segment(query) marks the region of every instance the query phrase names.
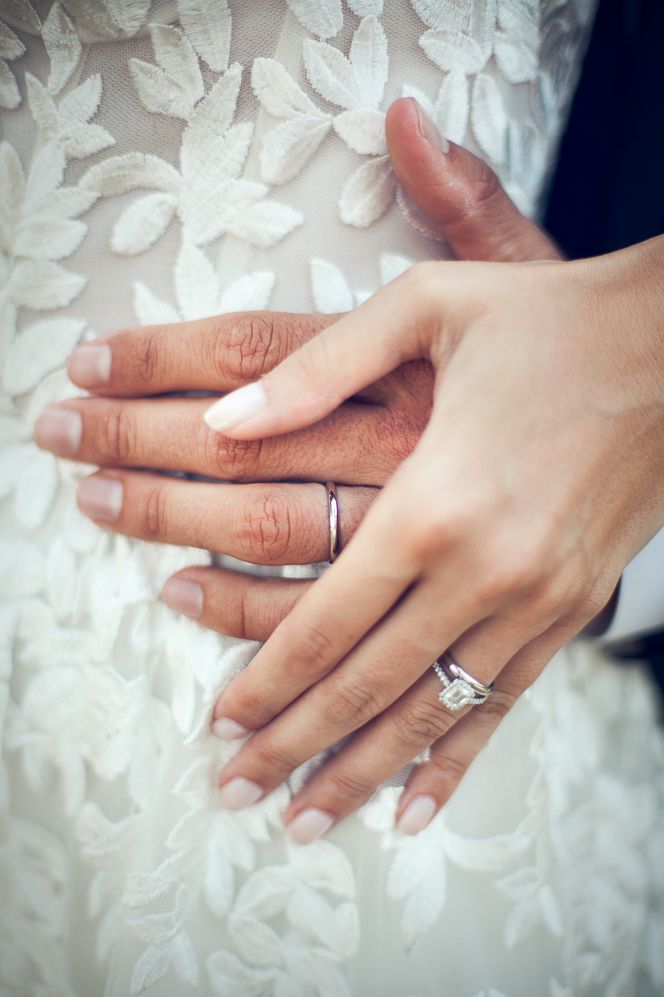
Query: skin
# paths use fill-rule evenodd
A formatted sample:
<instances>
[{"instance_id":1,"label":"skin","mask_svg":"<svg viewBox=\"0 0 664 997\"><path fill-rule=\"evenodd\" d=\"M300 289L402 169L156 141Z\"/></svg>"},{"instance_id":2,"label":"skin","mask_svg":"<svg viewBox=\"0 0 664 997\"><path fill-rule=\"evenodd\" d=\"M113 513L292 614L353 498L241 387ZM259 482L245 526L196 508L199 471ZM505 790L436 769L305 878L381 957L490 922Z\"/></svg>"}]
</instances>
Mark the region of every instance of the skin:
<instances>
[{"instance_id":1,"label":"skin","mask_svg":"<svg viewBox=\"0 0 664 997\"><path fill-rule=\"evenodd\" d=\"M560 613L542 597L532 578L526 598L516 581L536 570L510 490L485 487L504 476L503 447L486 456L485 424L506 429L497 443L515 445L506 428L514 429L525 457L546 481L551 474L525 434L522 408L513 420L513 397L526 397L531 385L525 357L516 367L522 378L504 398L499 422L489 402L468 406L468 397L484 399L502 357L523 354L529 338L520 300L537 302L535 326L542 325L541 302L561 293L553 276L569 267L552 262L519 267L507 282L503 266L478 273L474 264L419 264L346 318L268 312L228 315L172 327L129 330L105 339L113 357L107 382L86 383L75 357L70 365L71 378L98 395L57 405L80 416L80 442L57 450L40 421L35 440L69 458L102 465L102 477L119 483L121 502L113 520L89 503L90 484L80 485L79 504L101 526L144 539L216 549L258 563L314 562L327 558L327 508L323 489L312 481L336 480L339 486L344 552L329 573L334 583L259 579L211 568L186 569L167 583L163 597L175 606L179 582L199 587L200 604L180 605L204 625L232 635L271 640L229 688L215 712L256 733L221 774L224 787L239 775L270 791L302 760L353 730L355 736L298 794L284 816L288 822L312 806L337 821L360 805L381 782L432 743L431 760L415 769L400 801L397 816L420 794L442 806L507 709L559 646L607 604L623 564L616 555L613 575L579 598L589 613ZM414 102L402 99L389 109L386 131L395 171L410 194L433 219L459 258L506 261L560 259L556 248L538 228L520 215L486 166L456 145L445 154L425 139L430 125L418 119ZM340 374L333 399L323 393L308 410L301 372L319 373L326 328L347 330L349 335L388 323L394 340L374 344L380 364L372 378L364 367ZM214 432L201 418L210 401L152 396L182 390L230 391L260 376L271 397L261 428L242 427L241 440ZM440 706L431 661L450 643L460 662L482 681L504 663L506 676L487 703L458 717ZM403 556L391 580L404 591L405 563L411 570L411 586L431 577L432 595L424 594L425 626L414 590L394 609L394 591L386 589L385 551ZM486 553L498 549L491 579L440 618L460 575L484 577ZM184 470L232 481L232 486L178 481L130 467ZM440 395L445 371L448 429L433 441L431 402ZM449 509L444 523L431 526L431 495L442 519L454 485L468 514ZM345 621L336 635L317 619L323 605L337 607ZM557 559L575 591L578 564L570 545ZM260 684L266 671L279 675L283 696L271 699ZM499 524L507 512L517 539L494 528L488 539L486 522ZM282 410L283 384L301 401L296 412ZM369 638L366 623L379 606L388 614ZM507 306L521 338L502 338ZM419 334L404 347L398 336L412 333L414 315L423 320ZM548 489L542 504L555 517L569 511L554 505ZM478 481L466 476L493 463L497 472ZM364 615L352 624L348 609L360 603ZM382 548L376 548L375 522L383 523ZM401 531L413 546L406 557L401 550ZM499 339L483 312L498 320ZM477 407L477 421L469 426L466 415ZM473 356L483 358L473 380ZM372 598L352 598L359 587ZM298 365L313 356L312 371ZM516 579L510 588L506 560ZM413 522L426 534L413 537ZM404 477L418 472L408 489Z\"/></svg>"}]
</instances>

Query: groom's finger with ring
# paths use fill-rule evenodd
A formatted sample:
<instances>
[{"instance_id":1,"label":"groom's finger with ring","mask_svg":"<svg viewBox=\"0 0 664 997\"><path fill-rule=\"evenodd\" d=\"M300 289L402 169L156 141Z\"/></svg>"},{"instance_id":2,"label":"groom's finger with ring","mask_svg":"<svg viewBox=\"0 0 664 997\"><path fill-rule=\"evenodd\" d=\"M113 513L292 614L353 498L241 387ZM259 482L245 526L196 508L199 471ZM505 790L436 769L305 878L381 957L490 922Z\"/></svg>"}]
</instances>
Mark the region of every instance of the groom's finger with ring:
<instances>
[{"instance_id":1,"label":"groom's finger with ring","mask_svg":"<svg viewBox=\"0 0 664 997\"><path fill-rule=\"evenodd\" d=\"M80 509L98 524L123 534L146 540L210 549L258 564L316 563L327 559L329 552L328 506L323 488L317 483L289 484L280 483L236 485L185 481L168 476L141 472L106 470L85 479L78 485L77 500ZM337 494L345 536L352 536L375 496L377 489L357 487L339 487Z\"/></svg>"},{"instance_id":2,"label":"groom's finger with ring","mask_svg":"<svg viewBox=\"0 0 664 997\"><path fill-rule=\"evenodd\" d=\"M312 587L243 671L224 692L214 708L213 721L225 716L251 730L260 727L312 685L328 674L382 618L415 580L411 559L403 550L403 531L396 527L389 511L376 514L384 493L380 493L363 522L363 543L348 542L348 532L342 515L342 532L345 538L343 551L330 569ZM382 552L380 561L366 555L366 549L374 546ZM338 597L346 591L362 593L349 603Z\"/></svg>"},{"instance_id":3,"label":"groom's finger with ring","mask_svg":"<svg viewBox=\"0 0 664 997\"><path fill-rule=\"evenodd\" d=\"M319 425L282 438L238 442L210 429L201 418L211 399L173 398L121 400L92 397L75 399L49 406L40 416L35 427L35 440L40 447L63 457L97 465L149 468L188 472L218 479L235 481L303 479L324 481L330 479L350 484L381 485L403 456L398 450L397 441L386 437L383 410L377 406L349 402Z\"/></svg>"}]
</instances>

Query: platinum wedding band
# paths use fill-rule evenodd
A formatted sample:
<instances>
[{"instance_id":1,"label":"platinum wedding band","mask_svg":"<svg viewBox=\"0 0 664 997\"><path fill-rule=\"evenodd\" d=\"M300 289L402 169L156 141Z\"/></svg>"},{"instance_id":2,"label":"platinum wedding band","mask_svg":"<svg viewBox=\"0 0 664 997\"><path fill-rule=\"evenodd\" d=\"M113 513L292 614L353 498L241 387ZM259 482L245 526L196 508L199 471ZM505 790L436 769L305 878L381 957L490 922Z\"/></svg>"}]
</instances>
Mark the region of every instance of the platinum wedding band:
<instances>
[{"instance_id":1,"label":"platinum wedding band","mask_svg":"<svg viewBox=\"0 0 664 997\"><path fill-rule=\"evenodd\" d=\"M328 507L329 547L329 553L328 557L329 563L333 563L340 551L341 544L340 539L339 507L338 502L336 486L333 482L329 481L323 484L326 492Z\"/></svg>"},{"instance_id":2,"label":"platinum wedding band","mask_svg":"<svg viewBox=\"0 0 664 997\"><path fill-rule=\"evenodd\" d=\"M477 680L462 668L453 658L447 651L431 665L443 685L438 697L441 704L454 713L467 705L478 705L484 703L494 689L494 685L484 685Z\"/></svg>"}]
</instances>

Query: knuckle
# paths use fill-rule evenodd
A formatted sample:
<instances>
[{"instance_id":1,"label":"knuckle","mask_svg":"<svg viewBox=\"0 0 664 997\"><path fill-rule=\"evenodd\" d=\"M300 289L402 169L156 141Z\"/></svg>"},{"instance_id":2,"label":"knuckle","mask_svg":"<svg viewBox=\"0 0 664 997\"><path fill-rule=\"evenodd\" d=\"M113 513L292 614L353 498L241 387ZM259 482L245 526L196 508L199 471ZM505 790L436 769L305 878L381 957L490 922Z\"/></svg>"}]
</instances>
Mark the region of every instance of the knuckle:
<instances>
[{"instance_id":1,"label":"knuckle","mask_svg":"<svg viewBox=\"0 0 664 997\"><path fill-rule=\"evenodd\" d=\"M483 601L490 603L500 601L529 591L536 582L539 570L527 556L523 558L512 558L497 566L488 576L482 588Z\"/></svg>"},{"instance_id":2,"label":"knuckle","mask_svg":"<svg viewBox=\"0 0 664 997\"><path fill-rule=\"evenodd\" d=\"M332 640L324 628L313 624L301 624L298 628L298 632L293 644L290 657L291 668L300 669L310 677L324 672L335 659L333 644Z\"/></svg>"},{"instance_id":3,"label":"knuckle","mask_svg":"<svg viewBox=\"0 0 664 997\"><path fill-rule=\"evenodd\" d=\"M366 779L356 773L341 769L335 772L330 772L328 776L328 782L333 795L344 801L351 799L355 801L364 800L368 798L374 790L375 786L370 784Z\"/></svg>"},{"instance_id":4,"label":"knuckle","mask_svg":"<svg viewBox=\"0 0 664 997\"><path fill-rule=\"evenodd\" d=\"M473 708L472 717L482 726L486 728L490 731L494 729L507 714L514 704L517 696L503 689L495 689L484 703Z\"/></svg>"},{"instance_id":5,"label":"knuckle","mask_svg":"<svg viewBox=\"0 0 664 997\"><path fill-rule=\"evenodd\" d=\"M287 748L265 739L264 743L256 744L254 748L254 758L260 770L268 771L282 775L286 775L299 765L301 760L291 751Z\"/></svg>"},{"instance_id":6,"label":"knuckle","mask_svg":"<svg viewBox=\"0 0 664 997\"><path fill-rule=\"evenodd\" d=\"M415 448L422 433L428 412L422 405L418 412L406 412L401 408L394 410L387 409L376 451L379 453L383 451L387 453L390 471L395 469Z\"/></svg>"},{"instance_id":7,"label":"knuckle","mask_svg":"<svg viewBox=\"0 0 664 997\"><path fill-rule=\"evenodd\" d=\"M469 173L467 178L466 195L463 200L465 217L471 217L488 213L492 215L498 203L502 200L504 192L498 177L488 164L478 157L474 157L472 164L472 173Z\"/></svg>"},{"instance_id":8,"label":"knuckle","mask_svg":"<svg viewBox=\"0 0 664 997\"><path fill-rule=\"evenodd\" d=\"M141 381L146 385L150 385L154 382L156 374L159 368L160 344L159 345L160 333L158 329L151 331L145 331L142 336L139 342L139 346L136 358L136 371Z\"/></svg>"},{"instance_id":9,"label":"knuckle","mask_svg":"<svg viewBox=\"0 0 664 997\"><path fill-rule=\"evenodd\" d=\"M444 265L440 261L426 260L417 262L401 275L401 279L405 279L407 288L422 309L424 315L440 313Z\"/></svg>"},{"instance_id":10,"label":"knuckle","mask_svg":"<svg viewBox=\"0 0 664 997\"><path fill-rule=\"evenodd\" d=\"M293 536L292 511L288 500L276 490L259 495L247 502L244 510L247 539L250 548L255 551L268 563L283 563L290 550Z\"/></svg>"},{"instance_id":11,"label":"knuckle","mask_svg":"<svg viewBox=\"0 0 664 997\"><path fill-rule=\"evenodd\" d=\"M613 579L609 581L605 579L601 579L596 581L586 588L583 594L578 597L577 604L586 622L598 615L605 609L614 591L615 583Z\"/></svg>"},{"instance_id":12,"label":"knuckle","mask_svg":"<svg viewBox=\"0 0 664 997\"><path fill-rule=\"evenodd\" d=\"M166 484L158 483L150 488L143 507L143 531L146 538L151 539L167 538L170 534L170 522L168 504L168 490Z\"/></svg>"},{"instance_id":13,"label":"knuckle","mask_svg":"<svg viewBox=\"0 0 664 997\"><path fill-rule=\"evenodd\" d=\"M433 766L435 772L437 787L442 790L445 797L451 794L454 788L459 784L466 773L468 767L466 763L453 756L447 755L441 752L432 753L429 764Z\"/></svg>"},{"instance_id":14,"label":"knuckle","mask_svg":"<svg viewBox=\"0 0 664 997\"><path fill-rule=\"evenodd\" d=\"M269 313L249 312L240 314L233 318L229 326L227 321L216 330L213 341L213 356L216 369L241 382L251 381L264 374L278 363L282 357L281 345L274 319Z\"/></svg>"},{"instance_id":15,"label":"knuckle","mask_svg":"<svg viewBox=\"0 0 664 997\"><path fill-rule=\"evenodd\" d=\"M547 578L537 586L531 599L531 607L534 614L541 619L548 619L565 614L578 605L579 597L579 590L575 583L571 584L556 576Z\"/></svg>"},{"instance_id":16,"label":"knuckle","mask_svg":"<svg viewBox=\"0 0 664 997\"><path fill-rule=\"evenodd\" d=\"M442 509L434 511L429 508L425 508L417 515L417 504L406 503L405 507L411 511L407 519L402 525L402 535L406 546L414 558L419 562L428 562L440 552L448 549L456 539L461 536L463 528L456 515L452 512L448 513Z\"/></svg>"},{"instance_id":17,"label":"knuckle","mask_svg":"<svg viewBox=\"0 0 664 997\"><path fill-rule=\"evenodd\" d=\"M100 425L101 447L110 459L123 463L127 462L135 450L136 434L134 420L129 411L124 405L112 405Z\"/></svg>"},{"instance_id":18,"label":"knuckle","mask_svg":"<svg viewBox=\"0 0 664 997\"><path fill-rule=\"evenodd\" d=\"M544 588L551 574L547 567L551 562L548 549L534 538L517 537L511 529L507 534L494 540L490 548L490 562L492 567L487 573L483 589L483 597L488 601L498 601L519 595L527 595Z\"/></svg>"},{"instance_id":19,"label":"knuckle","mask_svg":"<svg viewBox=\"0 0 664 997\"><path fill-rule=\"evenodd\" d=\"M215 476L236 481L245 480L255 477L258 472L263 448L263 440L236 440L223 436L204 424L200 430L202 437L201 447L205 455L205 463L212 471Z\"/></svg>"},{"instance_id":20,"label":"knuckle","mask_svg":"<svg viewBox=\"0 0 664 997\"><path fill-rule=\"evenodd\" d=\"M250 727L260 726L259 719L265 716L266 705L265 697L257 686L255 682L249 680L242 682L242 674L233 684L231 697L232 709L237 716L242 719L247 718ZM256 741L256 747L260 749L260 742Z\"/></svg>"},{"instance_id":21,"label":"knuckle","mask_svg":"<svg viewBox=\"0 0 664 997\"><path fill-rule=\"evenodd\" d=\"M438 703L434 702L429 703L423 701L404 703L400 709L395 712L393 722L398 739L404 744L417 752L424 746L428 745L447 732L454 721Z\"/></svg>"},{"instance_id":22,"label":"knuckle","mask_svg":"<svg viewBox=\"0 0 664 997\"><path fill-rule=\"evenodd\" d=\"M335 726L348 730L355 729L365 723L379 713L384 706L373 692L370 684L357 679L352 681L346 679L342 682L338 682L328 695L326 706L326 714Z\"/></svg>"}]
</instances>

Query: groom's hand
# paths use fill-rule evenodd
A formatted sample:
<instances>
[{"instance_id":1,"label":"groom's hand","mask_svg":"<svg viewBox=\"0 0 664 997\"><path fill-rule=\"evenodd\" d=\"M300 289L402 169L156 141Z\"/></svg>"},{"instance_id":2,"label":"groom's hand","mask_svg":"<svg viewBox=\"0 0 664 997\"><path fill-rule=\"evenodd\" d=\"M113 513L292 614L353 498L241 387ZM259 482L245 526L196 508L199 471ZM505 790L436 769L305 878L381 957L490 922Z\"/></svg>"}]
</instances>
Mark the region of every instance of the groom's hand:
<instances>
[{"instance_id":1,"label":"groom's hand","mask_svg":"<svg viewBox=\"0 0 664 997\"><path fill-rule=\"evenodd\" d=\"M123 332L78 349L69 362L69 373L76 383L95 392L97 397L69 401L48 410L36 428L37 443L67 457L100 465L107 469L80 484L79 505L99 523L128 535L219 550L256 563L292 563L323 560L327 555L327 511L322 487L310 484L208 485L116 468L148 468L187 471L235 482L334 481L343 483L339 490L342 537L348 541L380 487L414 447L429 417L432 385L431 366L422 362L407 364L375 384L318 425L286 437L248 443L227 440L207 428L201 417L210 400L147 397L185 390L229 391L260 376L338 316L258 312L232 314L166 327L149 327ZM386 133L395 172L407 192L428 216L459 258L512 261L560 257L556 247L536 225L518 212L493 172L470 152L450 143L445 152L412 100L398 100L387 114ZM202 622L226 633L262 638L281 613L277 587L257 582L247 590L247 601L272 601L268 611L228 617L229 608L239 602L213 599L217 588L205 597ZM207 575L209 585L224 584L221 575ZM252 630L251 618L267 622Z\"/></svg>"}]
</instances>

